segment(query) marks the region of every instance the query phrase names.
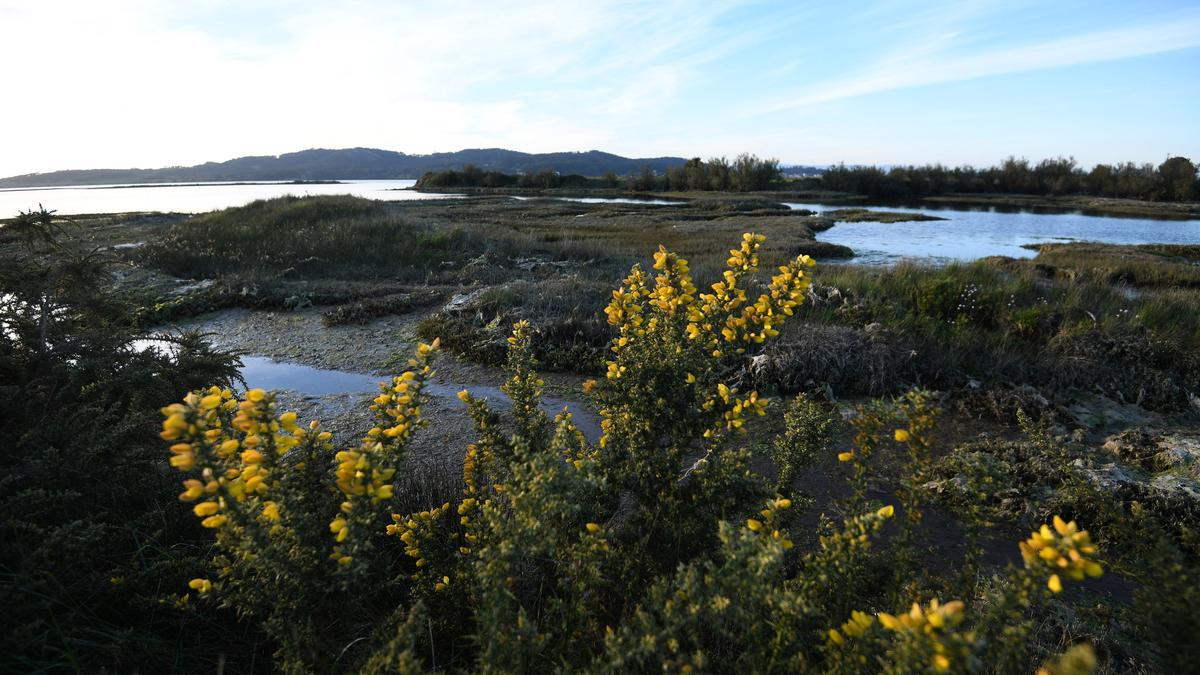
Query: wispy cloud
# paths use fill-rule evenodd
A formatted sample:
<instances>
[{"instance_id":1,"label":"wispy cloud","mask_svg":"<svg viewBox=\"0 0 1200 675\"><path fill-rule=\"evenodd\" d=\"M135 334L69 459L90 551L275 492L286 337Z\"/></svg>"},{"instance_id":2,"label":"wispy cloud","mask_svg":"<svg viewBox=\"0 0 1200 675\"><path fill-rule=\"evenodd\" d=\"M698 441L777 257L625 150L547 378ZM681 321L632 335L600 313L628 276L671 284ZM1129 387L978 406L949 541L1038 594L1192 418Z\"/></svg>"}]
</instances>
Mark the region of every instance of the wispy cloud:
<instances>
[{"instance_id":1,"label":"wispy cloud","mask_svg":"<svg viewBox=\"0 0 1200 675\"><path fill-rule=\"evenodd\" d=\"M950 48L962 35L955 31L929 37L925 43L905 53L892 53L870 67L851 75L806 87L805 91L775 100L754 110L754 114L764 114L883 92L1002 75L1124 59L1200 46L1200 14L1158 23L1097 31L1035 43L965 54Z\"/></svg>"}]
</instances>

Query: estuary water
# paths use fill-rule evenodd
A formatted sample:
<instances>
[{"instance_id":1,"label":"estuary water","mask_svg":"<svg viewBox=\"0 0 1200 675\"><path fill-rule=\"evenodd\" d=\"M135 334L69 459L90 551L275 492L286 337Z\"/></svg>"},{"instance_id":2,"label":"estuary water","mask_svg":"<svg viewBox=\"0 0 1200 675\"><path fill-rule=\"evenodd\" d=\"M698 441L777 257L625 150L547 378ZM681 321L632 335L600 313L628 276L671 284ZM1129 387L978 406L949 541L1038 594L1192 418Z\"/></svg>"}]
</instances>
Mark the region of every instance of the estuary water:
<instances>
[{"instance_id":1,"label":"estuary water","mask_svg":"<svg viewBox=\"0 0 1200 675\"><path fill-rule=\"evenodd\" d=\"M241 373L249 387L291 390L314 396L321 396L338 393L379 393L378 384L389 378L379 376L316 368L300 364L281 362L265 357L244 356ZM425 384L424 390L427 395L449 401L465 410L465 405L456 396L463 389L495 406L508 408L509 400L499 387L430 381ZM599 417L580 404L543 396L540 406L551 418L565 408L570 410L577 428L595 443L601 434Z\"/></svg>"},{"instance_id":2,"label":"estuary water","mask_svg":"<svg viewBox=\"0 0 1200 675\"><path fill-rule=\"evenodd\" d=\"M198 213L244 205L256 200L283 196L350 195L388 201L453 198L460 195L418 193L407 189L415 184L415 180L348 180L331 183L248 182L65 186L61 187L0 189L0 218L16 216L18 212L37 209L39 204L62 215L72 215L148 211Z\"/></svg>"},{"instance_id":3,"label":"estuary water","mask_svg":"<svg viewBox=\"0 0 1200 675\"><path fill-rule=\"evenodd\" d=\"M387 376L319 368L297 363L285 362L262 356L242 356L240 373L248 388L261 388L269 390L289 390L305 395L319 397L335 394L378 394L379 384L389 380ZM429 396L447 401L456 408L466 409L466 405L458 397L458 392L464 390L498 408L507 409L511 404L507 395L499 387L441 381L426 381L423 391ZM552 418L565 409L570 410L575 425L590 441L597 442L601 434L600 417L580 403L551 397L542 397L540 407ZM154 337L134 341L131 346L138 351L151 349L170 354L176 353L176 347L172 341Z\"/></svg>"},{"instance_id":4,"label":"estuary water","mask_svg":"<svg viewBox=\"0 0 1200 675\"><path fill-rule=\"evenodd\" d=\"M1037 213L1025 210L977 208L970 209L929 205L918 208L885 206L866 206L867 210L927 214L944 220L889 223L869 222L839 222L830 229L817 235L817 239L850 247L857 254L846 262L858 264L890 264L905 258L936 262L968 261L990 256L1033 257L1037 252L1022 247L1028 244L1081 241L1127 244L1163 243L1168 244L1200 244L1200 220L1169 220L1148 218L1087 215L1079 212ZM788 203L788 207L821 213L855 206L802 203Z\"/></svg>"}]
</instances>

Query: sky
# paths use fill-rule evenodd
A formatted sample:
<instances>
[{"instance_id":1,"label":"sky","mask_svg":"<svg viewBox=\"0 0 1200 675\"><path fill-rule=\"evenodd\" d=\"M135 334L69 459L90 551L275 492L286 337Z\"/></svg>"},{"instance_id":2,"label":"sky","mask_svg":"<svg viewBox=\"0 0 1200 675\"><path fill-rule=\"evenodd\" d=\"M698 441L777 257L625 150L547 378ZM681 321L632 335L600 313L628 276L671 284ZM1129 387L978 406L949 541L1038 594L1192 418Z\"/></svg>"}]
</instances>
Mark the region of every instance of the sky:
<instances>
[{"instance_id":1,"label":"sky","mask_svg":"<svg viewBox=\"0 0 1200 675\"><path fill-rule=\"evenodd\" d=\"M501 147L531 152L603 150L627 156L732 156L745 151L795 164L992 164L1010 155L1031 159L1073 155L1084 167L1100 162L1160 162L1172 154L1200 159L1200 2L967 0L939 3L893 0L871 2L559 0L465 2L386 0L0 0L0 176L65 169L174 166L314 148L373 147L418 154L474 147Z\"/></svg>"}]
</instances>

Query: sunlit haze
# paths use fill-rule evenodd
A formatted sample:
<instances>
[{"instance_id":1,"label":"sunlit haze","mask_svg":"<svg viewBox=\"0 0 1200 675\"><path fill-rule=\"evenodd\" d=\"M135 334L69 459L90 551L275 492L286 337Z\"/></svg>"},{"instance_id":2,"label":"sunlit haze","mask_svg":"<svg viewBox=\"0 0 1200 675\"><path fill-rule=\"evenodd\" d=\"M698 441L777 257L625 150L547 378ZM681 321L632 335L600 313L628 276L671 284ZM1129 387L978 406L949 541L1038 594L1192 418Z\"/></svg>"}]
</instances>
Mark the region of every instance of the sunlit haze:
<instances>
[{"instance_id":1,"label":"sunlit haze","mask_svg":"<svg viewBox=\"0 0 1200 675\"><path fill-rule=\"evenodd\" d=\"M1073 156L1082 164L1125 161L1160 162L1172 153L1200 157L1200 6L1192 2L810 2L470 2L162 1L0 0L0 62L5 63L0 176L65 169L159 167L324 147L373 147L415 153L495 146L531 152L599 149L633 157L730 155L747 150L793 163L993 163L1006 156Z\"/></svg>"}]
</instances>

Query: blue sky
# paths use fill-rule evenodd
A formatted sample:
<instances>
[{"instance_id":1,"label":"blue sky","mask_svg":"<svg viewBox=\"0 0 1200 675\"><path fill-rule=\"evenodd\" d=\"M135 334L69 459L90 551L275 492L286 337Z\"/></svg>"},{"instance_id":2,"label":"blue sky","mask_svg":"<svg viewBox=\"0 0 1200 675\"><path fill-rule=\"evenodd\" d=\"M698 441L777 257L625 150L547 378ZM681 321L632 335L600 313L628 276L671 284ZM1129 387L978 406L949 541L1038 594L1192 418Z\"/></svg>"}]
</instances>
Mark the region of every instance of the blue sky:
<instances>
[{"instance_id":1,"label":"blue sky","mask_svg":"<svg viewBox=\"0 0 1200 675\"><path fill-rule=\"evenodd\" d=\"M106 0L0 0L0 62L5 62L6 105L0 107L0 175L69 168L165 166L317 147L369 146L419 153L474 147L505 147L529 151L602 149L626 155L732 155L744 150L794 163L993 163L1010 154L1032 158L1073 154L1083 165L1130 160L1159 162L1172 153L1200 159L1200 7L1196 2L907 2L672 2L539 0L518 3L277 0Z\"/></svg>"}]
</instances>

